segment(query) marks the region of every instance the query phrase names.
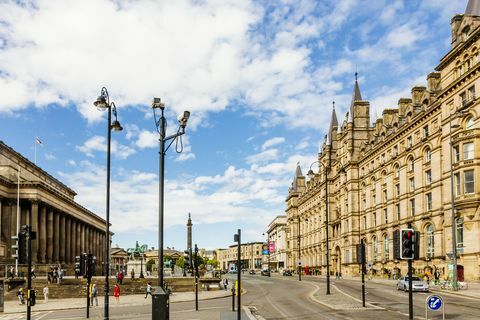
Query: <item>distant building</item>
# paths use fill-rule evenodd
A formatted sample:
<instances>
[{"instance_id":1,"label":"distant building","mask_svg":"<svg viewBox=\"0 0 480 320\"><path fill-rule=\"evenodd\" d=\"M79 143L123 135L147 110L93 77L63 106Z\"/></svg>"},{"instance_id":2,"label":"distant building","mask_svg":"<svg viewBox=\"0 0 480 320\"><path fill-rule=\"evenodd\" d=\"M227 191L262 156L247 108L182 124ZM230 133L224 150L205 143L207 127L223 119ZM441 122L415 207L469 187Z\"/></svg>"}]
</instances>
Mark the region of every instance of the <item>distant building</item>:
<instances>
[{"instance_id":1,"label":"distant building","mask_svg":"<svg viewBox=\"0 0 480 320\"><path fill-rule=\"evenodd\" d=\"M296 268L299 252L298 242L299 230L302 266L319 269L325 275L326 264L326 234L329 233L329 254L332 274L359 275L359 266L356 260L356 245L362 240L367 245L366 253L370 274L407 273L407 261L393 258L393 232L410 225L420 233L420 259L412 263L417 274L440 272L441 278L452 277L451 255L453 250L452 230L456 240L458 257L458 279L478 280L480 273L480 126L479 122L480 106L476 91L480 90L480 6L478 1L470 0L464 14L455 15L451 21L452 35L450 51L441 59L435 70L427 76L427 86L412 87L410 98L400 98L398 107L384 110L382 116L372 122L368 101L363 100L357 80L355 82L350 109L342 123L338 123L335 109L332 113L331 124L318 156L318 161L322 164L312 179L307 180L298 166L286 199L289 234L287 256L287 267ZM329 224L326 224L325 166L328 170L328 200ZM452 224L452 201L455 205Z\"/></svg>"},{"instance_id":2,"label":"distant building","mask_svg":"<svg viewBox=\"0 0 480 320\"><path fill-rule=\"evenodd\" d=\"M116 272L126 270L126 268L128 260L128 254L126 250L122 248L116 247L110 249L110 255L111 259L110 264L111 269Z\"/></svg>"},{"instance_id":3,"label":"distant building","mask_svg":"<svg viewBox=\"0 0 480 320\"><path fill-rule=\"evenodd\" d=\"M274 218L272 222L269 224L267 234L268 232L268 239L270 243L273 243L274 252L270 252L268 259L268 255L264 257L264 262L265 266L268 265L268 260L270 270L283 270L286 266L287 256L286 251L287 253L287 218L285 215L281 215Z\"/></svg>"},{"instance_id":4,"label":"distant building","mask_svg":"<svg viewBox=\"0 0 480 320\"><path fill-rule=\"evenodd\" d=\"M243 269L260 269L262 266L262 250L263 242L253 242L241 244L241 264ZM238 245L232 245L225 249L217 249L216 251L220 269L225 270L229 270L229 266L233 264L236 265L237 263L238 249Z\"/></svg>"},{"instance_id":5,"label":"distant building","mask_svg":"<svg viewBox=\"0 0 480 320\"><path fill-rule=\"evenodd\" d=\"M15 253L12 247L14 241L10 238L17 234L17 224L22 225L29 224L37 234L37 239L32 241L32 262L37 266L37 270L42 270L42 265L61 264L63 268L72 270L76 256L83 252L91 252L96 256L97 269L106 260L104 256L105 238L105 220L75 202L76 192L71 189L11 148L4 143L0 141L0 265L14 265L16 260L11 257ZM19 217L20 221L17 221L17 192L19 192Z\"/></svg>"},{"instance_id":6,"label":"distant building","mask_svg":"<svg viewBox=\"0 0 480 320\"><path fill-rule=\"evenodd\" d=\"M217 258L217 254L215 250L211 250L201 249L199 251L199 255L204 258L206 258L210 260L216 260Z\"/></svg>"},{"instance_id":7,"label":"distant building","mask_svg":"<svg viewBox=\"0 0 480 320\"><path fill-rule=\"evenodd\" d=\"M153 248L144 253L146 263L153 259L154 263L152 266L152 275L158 274L158 261L159 263L158 254L159 254L158 249ZM174 266L179 258L183 255L183 253L176 250L172 248L173 249L167 248L168 249L164 249L164 258L169 258L172 262L172 266Z\"/></svg>"}]
</instances>

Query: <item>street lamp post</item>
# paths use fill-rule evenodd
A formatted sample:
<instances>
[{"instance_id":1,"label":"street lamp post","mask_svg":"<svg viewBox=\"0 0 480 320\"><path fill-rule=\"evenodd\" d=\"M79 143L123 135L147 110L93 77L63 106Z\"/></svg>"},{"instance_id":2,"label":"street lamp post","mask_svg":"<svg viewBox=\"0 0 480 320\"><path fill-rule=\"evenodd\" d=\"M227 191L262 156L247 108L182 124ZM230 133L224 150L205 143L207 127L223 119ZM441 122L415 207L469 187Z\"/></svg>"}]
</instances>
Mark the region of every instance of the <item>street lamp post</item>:
<instances>
[{"instance_id":1,"label":"street lamp post","mask_svg":"<svg viewBox=\"0 0 480 320\"><path fill-rule=\"evenodd\" d=\"M330 296L330 266L329 243L329 210L328 187L328 169L326 165L319 161L314 161L310 166L307 176L311 179L313 179L315 175L312 169L312 167L316 162L324 168L325 190L325 209L326 215L325 219L326 231L326 268L327 273L326 277L327 289L326 294Z\"/></svg>"},{"instance_id":2,"label":"street lamp post","mask_svg":"<svg viewBox=\"0 0 480 320\"><path fill-rule=\"evenodd\" d=\"M117 111L114 101L110 102L108 92L106 88L102 87L100 95L94 103L95 107L100 110L108 110L107 142L107 171L106 194L106 217L105 240L104 257L105 261L104 266L105 279L104 292L105 297L104 302L104 319L109 320L109 279L110 259L109 255L110 243L109 231L110 221L110 165L111 143L111 131L119 131L123 130L117 118ZM112 123L111 118L112 111L115 117L115 119Z\"/></svg>"},{"instance_id":3,"label":"street lamp post","mask_svg":"<svg viewBox=\"0 0 480 320\"><path fill-rule=\"evenodd\" d=\"M267 258L267 263L268 277L270 277L270 243L269 236L268 232L266 233L267 237L267 242L266 240L268 253ZM265 236L265 233L261 234Z\"/></svg>"},{"instance_id":4,"label":"street lamp post","mask_svg":"<svg viewBox=\"0 0 480 320\"><path fill-rule=\"evenodd\" d=\"M301 262L301 244L300 225L300 216L298 216L297 231L297 237L298 255L298 263L297 261L298 267L298 280L301 281L301 273L302 269Z\"/></svg>"},{"instance_id":5,"label":"street lamp post","mask_svg":"<svg viewBox=\"0 0 480 320\"><path fill-rule=\"evenodd\" d=\"M159 249L158 286L163 287L163 274L164 270L163 255L164 227L164 168L165 170L164 162L166 153L174 141L180 140L180 148L178 148L178 143L177 141L176 148L177 153L181 153L183 149L181 137L185 132L185 128L190 115L190 111L184 111L182 115L179 118L179 127L176 133L169 136L166 136L167 121L164 115L165 104L161 102L161 98L154 98L152 104L156 128L160 136L159 139L159 233L158 235ZM156 111L160 108L160 116L158 121ZM166 147L166 142L170 141L168 145Z\"/></svg>"}]
</instances>

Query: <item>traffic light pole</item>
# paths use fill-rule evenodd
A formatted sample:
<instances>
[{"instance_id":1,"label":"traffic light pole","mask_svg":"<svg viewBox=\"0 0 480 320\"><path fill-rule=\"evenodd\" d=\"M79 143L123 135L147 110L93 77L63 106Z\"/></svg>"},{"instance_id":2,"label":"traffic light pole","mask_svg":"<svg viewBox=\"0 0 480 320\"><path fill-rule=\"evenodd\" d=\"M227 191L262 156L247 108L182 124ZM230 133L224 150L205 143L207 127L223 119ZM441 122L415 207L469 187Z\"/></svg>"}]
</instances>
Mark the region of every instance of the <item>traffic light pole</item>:
<instances>
[{"instance_id":1,"label":"traffic light pole","mask_svg":"<svg viewBox=\"0 0 480 320\"><path fill-rule=\"evenodd\" d=\"M361 243L361 264L362 290L362 306L365 307L365 264L366 257L365 252L365 245L362 238Z\"/></svg>"},{"instance_id":2,"label":"traffic light pole","mask_svg":"<svg viewBox=\"0 0 480 320\"><path fill-rule=\"evenodd\" d=\"M198 253L198 248L196 243L195 245L195 249L194 254L193 261L195 276L195 308L197 312L198 310L198 280L199 282L198 263L197 259Z\"/></svg>"},{"instance_id":3,"label":"traffic light pole","mask_svg":"<svg viewBox=\"0 0 480 320\"><path fill-rule=\"evenodd\" d=\"M27 274L27 320L31 320L31 298L32 300L31 293L32 295L31 288L31 283L32 277L31 273L32 263L32 247L31 243L32 237L30 226L26 225L25 227L26 231L27 243L27 269L28 267Z\"/></svg>"},{"instance_id":4,"label":"traffic light pole","mask_svg":"<svg viewBox=\"0 0 480 320\"><path fill-rule=\"evenodd\" d=\"M89 309L91 300L90 297L90 288L92 273L93 255L89 252L86 256L86 261L87 285L87 303L86 314L86 318L89 318Z\"/></svg>"},{"instance_id":5,"label":"traffic light pole","mask_svg":"<svg viewBox=\"0 0 480 320\"><path fill-rule=\"evenodd\" d=\"M409 320L413 320L413 301L412 274L412 259L409 259L408 262L408 271L409 295Z\"/></svg>"}]
</instances>

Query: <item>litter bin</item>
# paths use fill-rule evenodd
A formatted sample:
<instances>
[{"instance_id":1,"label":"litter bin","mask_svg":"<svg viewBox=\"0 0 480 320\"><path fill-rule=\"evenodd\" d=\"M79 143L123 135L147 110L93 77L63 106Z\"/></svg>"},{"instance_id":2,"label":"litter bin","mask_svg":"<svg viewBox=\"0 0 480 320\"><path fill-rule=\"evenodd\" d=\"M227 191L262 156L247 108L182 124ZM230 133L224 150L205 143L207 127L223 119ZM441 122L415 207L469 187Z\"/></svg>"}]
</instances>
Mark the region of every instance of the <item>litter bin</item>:
<instances>
[{"instance_id":1,"label":"litter bin","mask_svg":"<svg viewBox=\"0 0 480 320\"><path fill-rule=\"evenodd\" d=\"M156 287L152 287L152 320L169 320L169 296L168 292L163 289L163 288L159 286L154 286Z\"/></svg>"}]
</instances>

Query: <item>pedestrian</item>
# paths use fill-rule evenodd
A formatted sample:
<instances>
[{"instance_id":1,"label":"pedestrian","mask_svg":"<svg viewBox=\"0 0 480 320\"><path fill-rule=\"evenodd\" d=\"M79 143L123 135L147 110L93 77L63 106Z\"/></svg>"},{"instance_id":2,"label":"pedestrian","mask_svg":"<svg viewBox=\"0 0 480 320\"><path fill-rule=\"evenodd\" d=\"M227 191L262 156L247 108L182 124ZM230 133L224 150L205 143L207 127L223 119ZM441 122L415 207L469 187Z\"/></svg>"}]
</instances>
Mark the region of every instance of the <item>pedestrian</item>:
<instances>
[{"instance_id":1,"label":"pedestrian","mask_svg":"<svg viewBox=\"0 0 480 320\"><path fill-rule=\"evenodd\" d=\"M95 299L95 305L98 306L98 289L96 285L97 284L93 284L91 292L91 304L93 307L93 303Z\"/></svg>"},{"instance_id":2,"label":"pedestrian","mask_svg":"<svg viewBox=\"0 0 480 320\"><path fill-rule=\"evenodd\" d=\"M36 278L35 271L35 266L32 266L31 269L31 274L32 278Z\"/></svg>"},{"instance_id":3,"label":"pedestrian","mask_svg":"<svg viewBox=\"0 0 480 320\"><path fill-rule=\"evenodd\" d=\"M151 282L148 282L147 284L146 291L145 300L149 294L152 295L151 293L152 289Z\"/></svg>"},{"instance_id":4,"label":"pedestrian","mask_svg":"<svg viewBox=\"0 0 480 320\"><path fill-rule=\"evenodd\" d=\"M47 284L43 289L44 301L44 303L47 303L48 302L49 294L49 288Z\"/></svg>"},{"instance_id":5,"label":"pedestrian","mask_svg":"<svg viewBox=\"0 0 480 320\"><path fill-rule=\"evenodd\" d=\"M24 303L25 305L25 302L23 288L20 288L17 292L16 294L18 298L19 302L19 304L23 305Z\"/></svg>"},{"instance_id":6,"label":"pedestrian","mask_svg":"<svg viewBox=\"0 0 480 320\"><path fill-rule=\"evenodd\" d=\"M114 288L114 292L115 302L117 303L119 302L120 292L120 288L119 284L116 284Z\"/></svg>"},{"instance_id":7,"label":"pedestrian","mask_svg":"<svg viewBox=\"0 0 480 320\"><path fill-rule=\"evenodd\" d=\"M123 284L123 274L122 272L118 272L118 278L119 284Z\"/></svg>"},{"instance_id":8,"label":"pedestrian","mask_svg":"<svg viewBox=\"0 0 480 320\"><path fill-rule=\"evenodd\" d=\"M228 280L226 277L224 280L224 290L227 290L228 285L229 283L228 284Z\"/></svg>"},{"instance_id":9,"label":"pedestrian","mask_svg":"<svg viewBox=\"0 0 480 320\"><path fill-rule=\"evenodd\" d=\"M132 267L131 274L131 278L133 281L135 277L135 273L133 268Z\"/></svg>"}]
</instances>

